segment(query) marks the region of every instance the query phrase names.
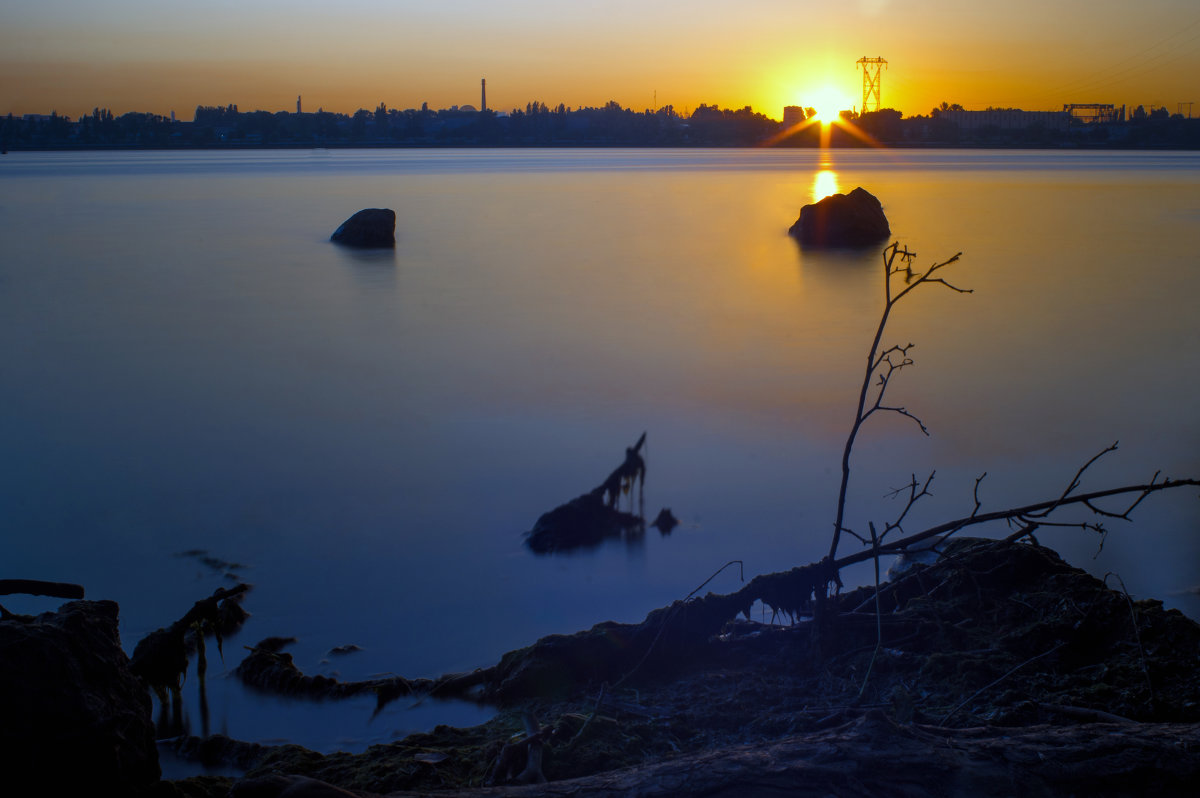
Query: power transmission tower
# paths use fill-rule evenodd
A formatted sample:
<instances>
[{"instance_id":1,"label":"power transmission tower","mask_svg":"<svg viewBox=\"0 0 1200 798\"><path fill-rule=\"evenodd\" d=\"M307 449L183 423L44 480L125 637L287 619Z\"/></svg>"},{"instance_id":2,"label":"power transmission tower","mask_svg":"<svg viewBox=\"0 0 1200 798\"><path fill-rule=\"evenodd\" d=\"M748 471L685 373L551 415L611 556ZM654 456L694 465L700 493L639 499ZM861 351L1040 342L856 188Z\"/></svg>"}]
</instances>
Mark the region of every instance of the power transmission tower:
<instances>
[{"instance_id":1,"label":"power transmission tower","mask_svg":"<svg viewBox=\"0 0 1200 798\"><path fill-rule=\"evenodd\" d=\"M869 58L864 56L855 63L863 68L863 88L862 113L880 110L881 80L881 68L885 68L888 62L882 57Z\"/></svg>"}]
</instances>

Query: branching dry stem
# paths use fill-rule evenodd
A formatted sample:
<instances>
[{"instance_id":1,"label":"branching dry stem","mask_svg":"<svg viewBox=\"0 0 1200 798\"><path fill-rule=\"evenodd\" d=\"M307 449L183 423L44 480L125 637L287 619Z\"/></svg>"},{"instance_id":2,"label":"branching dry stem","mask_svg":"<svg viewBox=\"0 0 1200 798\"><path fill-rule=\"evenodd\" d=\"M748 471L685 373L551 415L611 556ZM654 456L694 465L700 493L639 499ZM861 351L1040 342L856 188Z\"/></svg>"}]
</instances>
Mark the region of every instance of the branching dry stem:
<instances>
[{"instance_id":1,"label":"branching dry stem","mask_svg":"<svg viewBox=\"0 0 1200 798\"><path fill-rule=\"evenodd\" d=\"M959 293L971 293L970 289L962 289L946 281L939 273L960 258L961 252L944 261L932 265L923 272L915 272L911 266L917 254L895 242L883 250L882 257L883 262L885 305L866 359L866 367L854 419L844 447L841 465L841 480L829 559L835 561L842 532L849 532L844 525L845 509L850 472L850 457L859 431L866 420L877 412L892 412L915 421L926 436L930 433L922 420L904 407L884 404L884 397L893 377L899 371L914 363L908 355L914 344L896 345L881 350L881 341L893 308L902 299L919 286L937 284ZM893 277L903 276L905 286L897 292L893 291ZM868 395L873 384L877 389L873 400L868 407ZM855 535L865 543L865 538Z\"/></svg>"}]
</instances>

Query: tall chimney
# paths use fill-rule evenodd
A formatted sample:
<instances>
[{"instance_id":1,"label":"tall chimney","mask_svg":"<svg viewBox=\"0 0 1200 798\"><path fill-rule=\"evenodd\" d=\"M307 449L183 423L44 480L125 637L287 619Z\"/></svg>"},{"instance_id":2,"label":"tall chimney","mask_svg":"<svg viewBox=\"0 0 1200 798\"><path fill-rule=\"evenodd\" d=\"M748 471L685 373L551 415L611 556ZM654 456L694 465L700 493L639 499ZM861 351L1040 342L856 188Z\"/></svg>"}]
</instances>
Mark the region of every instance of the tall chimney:
<instances>
[{"instance_id":1,"label":"tall chimney","mask_svg":"<svg viewBox=\"0 0 1200 798\"><path fill-rule=\"evenodd\" d=\"M481 111L487 111L486 96L486 79L481 79Z\"/></svg>"}]
</instances>

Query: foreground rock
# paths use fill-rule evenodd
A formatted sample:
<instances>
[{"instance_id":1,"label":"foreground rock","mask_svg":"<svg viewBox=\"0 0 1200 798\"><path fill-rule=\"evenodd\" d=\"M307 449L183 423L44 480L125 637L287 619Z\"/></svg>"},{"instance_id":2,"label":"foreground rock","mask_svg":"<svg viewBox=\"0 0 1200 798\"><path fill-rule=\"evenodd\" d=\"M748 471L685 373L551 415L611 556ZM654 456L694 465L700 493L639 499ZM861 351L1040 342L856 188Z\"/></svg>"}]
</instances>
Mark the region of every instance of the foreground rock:
<instances>
[{"instance_id":1,"label":"foreground rock","mask_svg":"<svg viewBox=\"0 0 1200 798\"><path fill-rule=\"evenodd\" d=\"M9 616L0 622L0 762L0 770L7 785L38 785L38 790L27 794L64 795L76 790L80 794L96 794L99 787L135 789L156 782L160 773L151 717L151 702L145 686L132 673L118 635L118 605L110 601L71 601L58 610L35 617Z\"/></svg>"},{"instance_id":2,"label":"foreground rock","mask_svg":"<svg viewBox=\"0 0 1200 798\"><path fill-rule=\"evenodd\" d=\"M393 209L365 209L356 213L340 225L329 240L348 246L363 248L393 248L395 244L395 231L396 215Z\"/></svg>"},{"instance_id":3,"label":"foreground rock","mask_svg":"<svg viewBox=\"0 0 1200 798\"><path fill-rule=\"evenodd\" d=\"M788 231L804 245L834 247L861 247L875 245L890 236L890 227L879 200L859 186L846 195L836 194L824 198L817 203L804 206L797 221Z\"/></svg>"}]
</instances>

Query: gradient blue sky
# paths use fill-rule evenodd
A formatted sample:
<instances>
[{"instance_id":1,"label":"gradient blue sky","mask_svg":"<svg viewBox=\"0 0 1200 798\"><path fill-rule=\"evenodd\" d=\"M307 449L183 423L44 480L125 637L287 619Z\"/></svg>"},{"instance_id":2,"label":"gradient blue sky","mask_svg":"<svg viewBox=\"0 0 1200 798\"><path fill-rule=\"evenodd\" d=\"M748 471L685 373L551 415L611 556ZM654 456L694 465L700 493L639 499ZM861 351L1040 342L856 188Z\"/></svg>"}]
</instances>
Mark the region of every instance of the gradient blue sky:
<instances>
[{"instance_id":1,"label":"gradient blue sky","mask_svg":"<svg viewBox=\"0 0 1200 798\"><path fill-rule=\"evenodd\" d=\"M861 56L884 56L882 104L913 116L945 100L973 108L1017 106L1030 110L1059 109L1065 101L1168 106L1196 100L1193 115L1200 116L1200 5L1194 0L1015 0L1004 4L960 0L765 0L665 2L661 0L496 1L326 0L220 0L188 5L157 0L18 0L0 9L0 113L60 113L76 117L96 106L191 117L195 106L237 104L241 109L294 110L296 95L303 95L305 110L351 111L383 102L394 108L479 104L479 78L487 78L489 107L505 111L534 100L576 107L616 102L638 109L671 104L681 111L705 102L726 107L751 106L778 119L785 104L814 105L824 95L842 96L844 106L861 106L862 80L855 63Z\"/></svg>"}]
</instances>

